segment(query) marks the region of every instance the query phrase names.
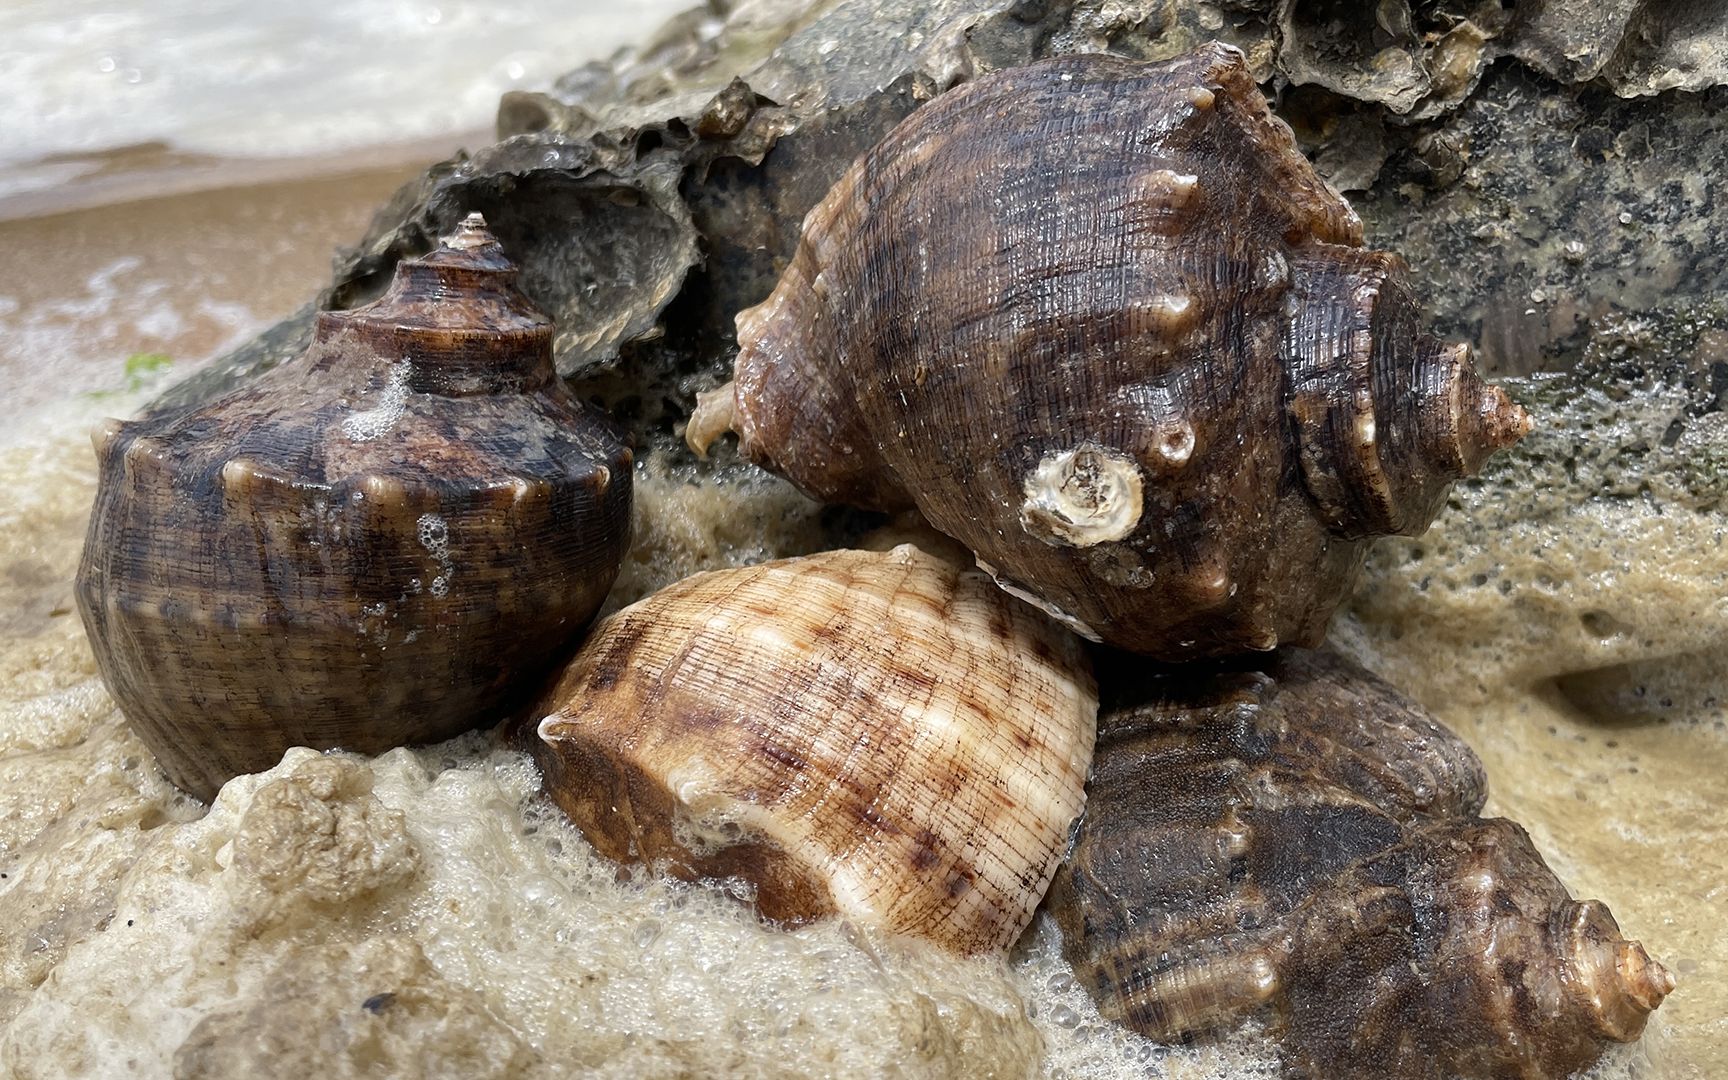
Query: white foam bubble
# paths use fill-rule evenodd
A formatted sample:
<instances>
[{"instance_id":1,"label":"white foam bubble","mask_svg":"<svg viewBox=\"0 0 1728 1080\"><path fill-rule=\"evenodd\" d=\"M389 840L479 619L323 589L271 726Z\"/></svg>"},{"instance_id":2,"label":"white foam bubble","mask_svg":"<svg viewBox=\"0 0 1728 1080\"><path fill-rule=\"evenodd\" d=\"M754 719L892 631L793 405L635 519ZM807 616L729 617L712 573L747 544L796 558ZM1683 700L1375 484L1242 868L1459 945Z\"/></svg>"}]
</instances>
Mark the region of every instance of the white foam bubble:
<instances>
[{"instance_id":1,"label":"white foam bubble","mask_svg":"<svg viewBox=\"0 0 1728 1080\"><path fill-rule=\"evenodd\" d=\"M373 441L391 430L400 419L405 409L408 379L412 369L411 361L405 360L391 367L386 383L379 393L376 403L369 409L354 412L344 419L341 426L344 434L353 442Z\"/></svg>"}]
</instances>

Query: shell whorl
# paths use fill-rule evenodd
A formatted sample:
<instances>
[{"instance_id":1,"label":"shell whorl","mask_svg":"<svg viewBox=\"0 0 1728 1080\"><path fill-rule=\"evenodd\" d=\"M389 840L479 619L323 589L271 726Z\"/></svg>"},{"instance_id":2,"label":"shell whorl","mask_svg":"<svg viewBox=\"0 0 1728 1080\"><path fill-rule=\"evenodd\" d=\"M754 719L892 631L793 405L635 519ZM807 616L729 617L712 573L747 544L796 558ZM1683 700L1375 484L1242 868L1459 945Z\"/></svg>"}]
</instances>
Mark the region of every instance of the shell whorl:
<instances>
[{"instance_id":1,"label":"shell whorl","mask_svg":"<svg viewBox=\"0 0 1728 1080\"><path fill-rule=\"evenodd\" d=\"M321 341L351 334L385 360L411 362L408 389L450 396L486 393L521 392L546 386L554 379L553 324L517 286L518 271L479 212L473 212L429 254L400 262L389 288L373 302L354 310L321 312L315 332Z\"/></svg>"},{"instance_id":2,"label":"shell whorl","mask_svg":"<svg viewBox=\"0 0 1728 1080\"><path fill-rule=\"evenodd\" d=\"M1286 403L1296 427L1298 452L1307 489L1333 533L1348 538L1419 533L1432 522L1452 481L1474 473L1491 454L1514 444L1530 430L1530 416L1499 388L1484 382L1475 372L1467 344L1447 345L1422 330L1418 307L1407 283L1403 261L1389 253L1322 244L1304 249L1292 263L1283 355Z\"/></svg>"}]
</instances>

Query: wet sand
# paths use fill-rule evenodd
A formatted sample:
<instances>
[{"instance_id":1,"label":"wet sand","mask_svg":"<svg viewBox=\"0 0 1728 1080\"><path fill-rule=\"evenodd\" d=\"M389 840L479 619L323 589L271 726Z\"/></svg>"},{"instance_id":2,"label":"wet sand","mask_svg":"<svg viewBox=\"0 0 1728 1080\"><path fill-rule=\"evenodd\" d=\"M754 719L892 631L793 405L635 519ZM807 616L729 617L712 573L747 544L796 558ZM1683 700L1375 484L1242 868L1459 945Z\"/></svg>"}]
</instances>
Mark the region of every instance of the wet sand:
<instances>
[{"instance_id":1,"label":"wet sand","mask_svg":"<svg viewBox=\"0 0 1728 1080\"><path fill-rule=\"evenodd\" d=\"M177 378L295 310L329 282L331 261L338 246L357 242L375 210L393 191L441 155L430 151L423 160L402 159L357 171L319 162L301 163L296 177L0 220L0 383L8 387L6 413L18 420L49 402L80 394L117 392L128 387L127 359L139 355L167 356ZM133 368L162 366L153 360ZM188 181L200 188L208 179Z\"/></svg>"}]
</instances>

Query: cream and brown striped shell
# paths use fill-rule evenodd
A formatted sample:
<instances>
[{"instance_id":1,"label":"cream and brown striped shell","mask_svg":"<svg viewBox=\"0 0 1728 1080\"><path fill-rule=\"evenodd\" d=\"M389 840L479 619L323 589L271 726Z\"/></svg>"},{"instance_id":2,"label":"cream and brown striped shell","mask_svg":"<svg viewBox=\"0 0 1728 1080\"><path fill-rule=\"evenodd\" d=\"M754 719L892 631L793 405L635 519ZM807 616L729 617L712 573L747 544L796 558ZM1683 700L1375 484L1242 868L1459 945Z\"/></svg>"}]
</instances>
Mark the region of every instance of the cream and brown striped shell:
<instances>
[{"instance_id":1,"label":"cream and brown striped shell","mask_svg":"<svg viewBox=\"0 0 1728 1080\"><path fill-rule=\"evenodd\" d=\"M645 862L687 879L742 879L754 886L758 910L770 919L794 923L836 914L968 953L1005 948L1021 933L1048 886L1083 801L1098 702L1087 659L1075 638L996 589L988 578L903 545L890 552L840 551L693 576L605 619L519 733L544 771L547 790L603 854L623 862Z\"/></svg>"}]
</instances>

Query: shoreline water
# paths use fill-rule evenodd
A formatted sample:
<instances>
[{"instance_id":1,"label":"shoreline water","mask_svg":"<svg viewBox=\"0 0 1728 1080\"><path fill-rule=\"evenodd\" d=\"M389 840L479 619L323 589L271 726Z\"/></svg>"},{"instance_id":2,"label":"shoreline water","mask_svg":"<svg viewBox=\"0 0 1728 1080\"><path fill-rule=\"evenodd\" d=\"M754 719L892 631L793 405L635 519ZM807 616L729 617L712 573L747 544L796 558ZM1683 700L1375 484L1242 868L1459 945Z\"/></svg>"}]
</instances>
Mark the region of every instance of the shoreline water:
<instances>
[{"instance_id":1,"label":"shoreline water","mask_svg":"<svg viewBox=\"0 0 1728 1080\"><path fill-rule=\"evenodd\" d=\"M362 160L355 169L297 175L291 179L176 193L0 221L0 378L8 388L8 409L16 416L72 395L115 393L138 381L138 357L152 370L171 366L173 377L182 377L302 306L329 282L331 261L340 246L357 242L376 208L424 167L422 160L368 167Z\"/></svg>"}]
</instances>

